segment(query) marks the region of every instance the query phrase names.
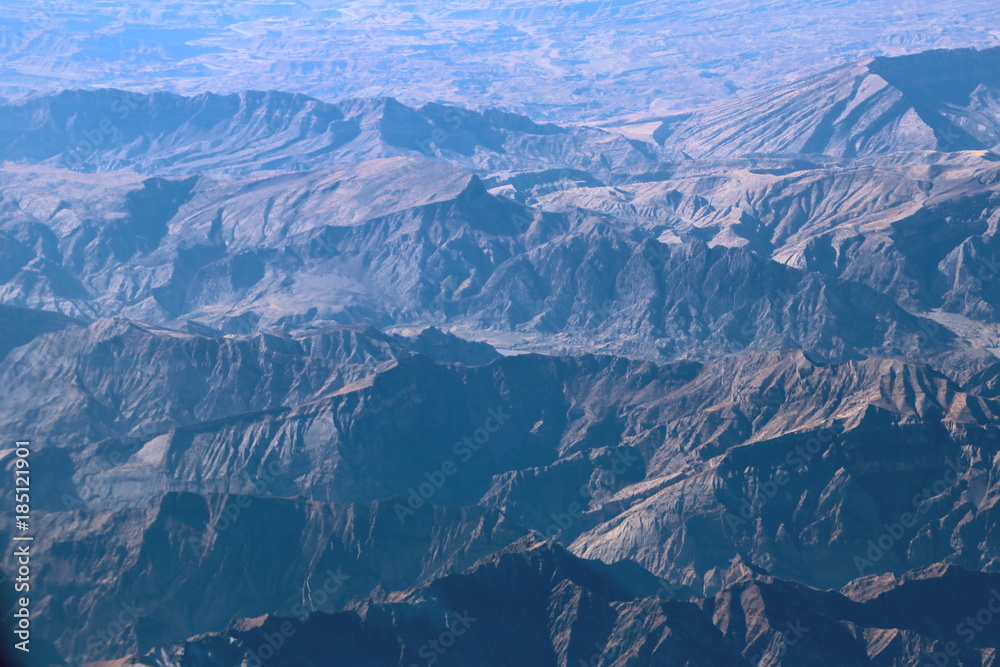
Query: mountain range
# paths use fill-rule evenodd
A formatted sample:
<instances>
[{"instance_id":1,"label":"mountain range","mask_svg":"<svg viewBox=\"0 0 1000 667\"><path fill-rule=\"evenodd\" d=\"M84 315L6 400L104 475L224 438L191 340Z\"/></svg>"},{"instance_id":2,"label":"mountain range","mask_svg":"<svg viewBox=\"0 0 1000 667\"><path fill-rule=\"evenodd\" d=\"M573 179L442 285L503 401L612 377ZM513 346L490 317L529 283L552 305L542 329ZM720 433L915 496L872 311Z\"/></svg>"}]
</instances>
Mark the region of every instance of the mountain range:
<instances>
[{"instance_id":1,"label":"mountain range","mask_svg":"<svg viewBox=\"0 0 1000 667\"><path fill-rule=\"evenodd\" d=\"M540 122L510 111L366 96L327 102L295 92L198 93L73 90L5 102L0 115L0 431L32 441L37 664L128 666L344 665L733 666L996 664L1000 635L993 620L1000 593L995 462L1000 452L1000 301L997 229L1000 222L1000 50L963 48L867 59L693 111L588 124ZM13 543L12 514L0 517L0 542ZM9 472L16 453L4 444L0 461Z\"/></svg>"}]
</instances>

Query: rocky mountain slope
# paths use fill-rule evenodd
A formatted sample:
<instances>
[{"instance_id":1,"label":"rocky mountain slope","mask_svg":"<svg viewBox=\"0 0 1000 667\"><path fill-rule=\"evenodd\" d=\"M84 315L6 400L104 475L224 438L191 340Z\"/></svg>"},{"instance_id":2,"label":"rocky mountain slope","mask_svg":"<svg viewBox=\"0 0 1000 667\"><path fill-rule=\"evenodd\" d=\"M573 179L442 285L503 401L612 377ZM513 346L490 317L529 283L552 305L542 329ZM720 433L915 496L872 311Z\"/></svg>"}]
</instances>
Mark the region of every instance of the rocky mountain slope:
<instances>
[{"instance_id":1,"label":"rocky mountain slope","mask_svg":"<svg viewBox=\"0 0 1000 667\"><path fill-rule=\"evenodd\" d=\"M193 97L167 93L142 94L112 89L76 90L0 106L0 159L20 163L46 165L84 171L129 170L147 173L251 173L297 171L384 157L429 155L468 169L495 170L582 169L600 174L655 163L655 152L614 132L591 127L572 129L550 124L537 124L526 117L494 109L475 111L460 107L429 103L415 109L389 97L351 99L332 104L302 95L253 91L222 95L208 93Z\"/></svg>"},{"instance_id":2,"label":"rocky mountain slope","mask_svg":"<svg viewBox=\"0 0 1000 667\"><path fill-rule=\"evenodd\" d=\"M203 324L231 334L278 327L286 331L358 322L379 326L446 325L505 347L606 351L656 360L716 356L745 349L803 348L818 357L839 360L874 354L929 360L950 354L959 368L978 369L981 355L941 326L903 311L890 297L912 284L903 276L889 283L864 276L871 286L819 273L820 264L805 272L763 258L750 247L714 248L695 237L682 244L660 242L650 230L625 226L606 212L544 211L490 193L478 177L424 160L396 158L298 174L240 180L148 178L64 204L42 191L35 169L8 171L11 215L6 224L9 253L18 258L2 291L9 302L86 318L121 315L176 327ZM876 259L865 253L842 272L855 278ZM97 176L71 177L77 189ZM92 216L103 216L110 224L95 226Z\"/></svg>"},{"instance_id":3,"label":"rocky mountain slope","mask_svg":"<svg viewBox=\"0 0 1000 667\"><path fill-rule=\"evenodd\" d=\"M252 664L441 665L993 665L1000 645L992 620L998 563L996 464L1000 439L1000 298L995 237L1000 216L996 49L943 51L868 60L680 116L594 126L543 123L509 112L366 97L328 102L298 94L70 91L0 104L0 363L0 432L31 440L37 565L34 595L40 663L226 667ZM16 526L0 512L0 542L10 545ZM16 454L0 445L0 466L9 473ZM8 558L0 593L12 594Z\"/></svg>"},{"instance_id":4,"label":"rocky mountain slope","mask_svg":"<svg viewBox=\"0 0 1000 667\"><path fill-rule=\"evenodd\" d=\"M34 548L45 593L35 610L51 623L41 634L52 638L62 654L81 660L146 650L188 635L224 629L241 617L263 614L301 615L319 610L336 611L351 599L378 590L402 590L468 566L526 534L495 510L479 508L437 508L401 525L390 501L340 506L253 496L168 494L143 505L111 512L79 510L43 516L38 526L46 535ZM89 577L95 567L107 573L99 583Z\"/></svg>"},{"instance_id":5,"label":"rocky mountain slope","mask_svg":"<svg viewBox=\"0 0 1000 667\"><path fill-rule=\"evenodd\" d=\"M341 566L352 578L325 611L378 588L401 591L458 568L528 533L556 540L582 555L608 562L635 561L694 595L717 596L735 557L744 558L784 578L822 587L840 587L857 578L947 562L992 572L997 555L991 539L996 488L991 466L997 451L1000 408L987 370L962 386L928 366L873 359L837 364L818 364L799 352L747 354L706 363L684 362L661 366L625 358L528 355L487 359L483 347L457 365L414 353L415 341L350 330L293 340L274 335L221 339L113 321L44 335L3 362L5 369L47 368L47 380L24 377L25 386L49 389L3 411L24 419L5 427L41 440L34 458L40 482L35 498L46 537L36 546L46 565L40 576L51 640L68 656L95 658L139 650L224 628L242 615L287 614L288 591L304 588L320 563ZM130 603L145 610L124 622L114 645L97 650L87 639ZM251 563L241 556L245 544L286 543L288 551L267 545ZM240 577L251 577L254 592L224 594ZM108 354L131 373L106 373ZM108 571L95 592L87 572ZM76 432L73 441L51 441L54 432ZM203 594L230 600L203 606ZM442 341L444 334L426 333L416 339ZM390 349L378 363L378 341ZM297 383L282 385L293 368ZM72 338L103 334L83 344ZM187 368L183 376L160 369Z\"/></svg>"},{"instance_id":6,"label":"rocky mountain slope","mask_svg":"<svg viewBox=\"0 0 1000 667\"><path fill-rule=\"evenodd\" d=\"M969 572L953 567L934 567L907 573L895 580L860 578L842 593L813 589L776 578L737 560L720 592L708 598L687 598L642 570L622 565L614 567L576 558L553 544L521 541L484 560L463 573L434 581L429 587L367 601L339 614L315 613L296 618L264 616L235 623L229 629L160 648L142 657L114 662L119 666L196 667L219 664L237 664L264 655L275 665L331 665L324 649L332 641L342 648L334 664L398 665L423 660L443 665L555 665L590 664L621 667L648 665L777 665L910 665L914 656L904 646L970 665L991 665L999 639L996 630L968 621L994 601L997 576ZM504 591L512 580L527 594L512 601Z\"/></svg>"},{"instance_id":7,"label":"rocky mountain slope","mask_svg":"<svg viewBox=\"0 0 1000 667\"><path fill-rule=\"evenodd\" d=\"M989 49L943 50L896 57L879 57L834 70L775 90L760 93L710 111L664 121L652 135L659 142L694 158L743 156L753 154L818 154L848 158L896 152L938 150L985 150L1000 145L1000 126L997 122L1000 100L1000 47Z\"/></svg>"},{"instance_id":8,"label":"rocky mountain slope","mask_svg":"<svg viewBox=\"0 0 1000 667\"><path fill-rule=\"evenodd\" d=\"M59 314L50 312L0 305L0 360L16 348L26 344L43 334L61 330L72 325L80 323Z\"/></svg>"}]
</instances>

